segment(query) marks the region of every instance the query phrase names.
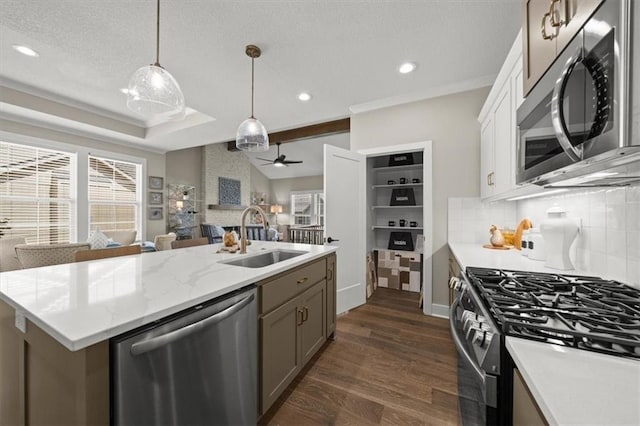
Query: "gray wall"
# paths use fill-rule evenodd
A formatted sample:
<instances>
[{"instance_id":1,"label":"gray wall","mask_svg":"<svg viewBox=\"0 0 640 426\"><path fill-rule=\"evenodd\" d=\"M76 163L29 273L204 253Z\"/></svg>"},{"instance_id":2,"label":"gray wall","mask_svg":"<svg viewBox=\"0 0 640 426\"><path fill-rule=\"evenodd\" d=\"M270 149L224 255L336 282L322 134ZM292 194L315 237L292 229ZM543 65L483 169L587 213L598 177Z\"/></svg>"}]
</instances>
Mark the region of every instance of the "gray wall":
<instances>
[{"instance_id":1,"label":"gray wall","mask_svg":"<svg viewBox=\"0 0 640 426\"><path fill-rule=\"evenodd\" d=\"M479 196L480 138L480 128L477 117L490 89L490 87L479 89L352 115L351 120L351 151L430 140L433 140L433 231L433 303L447 305L448 301L447 197L466 197Z\"/></svg>"},{"instance_id":2,"label":"gray wall","mask_svg":"<svg viewBox=\"0 0 640 426\"><path fill-rule=\"evenodd\" d=\"M293 191L316 190L323 190L324 184L322 175L318 176L310 176L294 178L275 179L271 181L271 202L283 205L283 214L278 214L278 224L289 224L290 202L290 192Z\"/></svg>"},{"instance_id":3,"label":"gray wall","mask_svg":"<svg viewBox=\"0 0 640 426\"><path fill-rule=\"evenodd\" d=\"M0 119L0 129L6 132L41 139L47 141L59 142L67 144L138 157L146 159L146 167L147 175L165 177L165 154L162 154L113 143L109 143L104 141L36 126L2 119ZM147 220L147 211L142 212L142 219L145 223L146 235L137 236L138 238L152 241L154 236L158 234L162 234L166 232L166 227L167 211L165 202L164 215L163 213L164 220ZM166 178L165 180L164 198L166 201ZM143 194L143 199L146 204L147 194ZM84 176L78 178L87 179ZM146 187L146 177L144 177Z\"/></svg>"}]
</instances>

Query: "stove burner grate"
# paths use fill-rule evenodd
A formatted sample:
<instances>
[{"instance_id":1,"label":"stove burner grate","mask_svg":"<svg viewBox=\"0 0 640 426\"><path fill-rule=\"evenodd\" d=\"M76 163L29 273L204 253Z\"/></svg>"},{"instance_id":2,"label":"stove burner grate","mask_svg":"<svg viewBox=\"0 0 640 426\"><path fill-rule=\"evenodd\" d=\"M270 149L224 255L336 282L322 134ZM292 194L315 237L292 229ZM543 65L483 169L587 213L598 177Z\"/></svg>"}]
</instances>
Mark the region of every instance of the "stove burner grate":
<instances>
[{"instance_id":1,"label":"stove burner grate","mask_svg":"<svg viewBox=\"0 0 640 426\"><path fill-rule=\"evenodd\" d=\"M467 268L467 274L473 286L478 289L484 302L505 334L535 340L566 345L571 347L627 357L640 358L640 291L618 282L591 277L477 268Z\"/></svg>"}]
</instances>

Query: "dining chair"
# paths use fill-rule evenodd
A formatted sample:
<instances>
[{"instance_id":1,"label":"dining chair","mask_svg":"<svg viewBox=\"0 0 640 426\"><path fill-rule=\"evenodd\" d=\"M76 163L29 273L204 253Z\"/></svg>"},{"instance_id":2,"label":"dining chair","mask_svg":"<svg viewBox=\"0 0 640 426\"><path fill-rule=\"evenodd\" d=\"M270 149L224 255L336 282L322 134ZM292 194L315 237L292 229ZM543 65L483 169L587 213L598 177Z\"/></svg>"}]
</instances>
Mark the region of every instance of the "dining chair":
<instances>
[{"instance_id":1,"label":"dining chair","mask_svg":"<svg viewBox=\"0 0 640 426\"><path fill-rule=\"evenodd\" d=\"M157 251L170 250L171 248L171 242L176 240L176 233L171 232L167 234L156 235L154 238L154 245Z\"/></svg>"},{"instance_id":2,"label":"dining chair","mask_svg":"<svg viewBox=\"0 0 640 426\"><path fill-rule=\"evenodd\" d=\"M14 270L21 269L21 266L17 258L15 250L15 246L21 244L25 244L25 238L21 237L14 237L12 238L4 238L0 239L0 272L5 272Z\"/></svg>"},{"instance_id":3,"label":"dining chair","mask_svg":"<svg viewBox=\"0 0 640 426\"><path fill-rule=\"evenodd\" d=\"M176 249L196 246L207 245L209 244L209 238L205 237L195 239L177 240L171 242L171 248Z\"/></svg>"},{"instance_id":4,"label":"dining chair","mask_svg":"<svg viewBox=\"0 0 640 426\"><path fill-rule=\"evenodd\" d=\"M54 265L75 262L75 252L91 249L89 243L65 243L63 244L51 244L47 245L41 244L36 245L30 244L20 244L15 246L15 251L19 262L23 269Z\"/></svg>"},{"instance_id":5,"label":"dining chair","mask_svg":"<svg viewBox=\"0 0 640 426\"><path fill-rule=\"evenodd\" d=\"M78 262L123 256L132 255L141 253L141 245L131 245L129 246L125 246L101 249L96 249L79 251L75 253L75 261Z\"/></svg>"}]
</instances>

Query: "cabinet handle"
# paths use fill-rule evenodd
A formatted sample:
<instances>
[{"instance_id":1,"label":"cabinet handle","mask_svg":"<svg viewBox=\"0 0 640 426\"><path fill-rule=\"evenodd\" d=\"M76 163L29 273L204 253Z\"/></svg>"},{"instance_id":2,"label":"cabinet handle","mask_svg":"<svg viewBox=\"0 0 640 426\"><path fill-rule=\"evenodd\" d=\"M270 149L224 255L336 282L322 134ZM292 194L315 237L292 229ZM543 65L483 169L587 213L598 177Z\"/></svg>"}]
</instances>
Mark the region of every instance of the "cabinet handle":
<instances>
[{"instance_id":1,"label":"cabinet handle","mask_svg":"<svg viewBox=\"0 0 640 426\"><path fill-rule=\"evenodd\" d=\"M555 28L559 27L566 23L561 19L557 21L556 22L557 11L555 7L556 3L560 3L560 0L552 0L550 4L549 14L550 18L550 25Z\"/></svg>"},{"instance_id":2,"label":"cabinet handle","mask_svg":"<svg viewBox=\"0 0 640 426\"><path fill-rule=\"evenodd\" d=\"M306 322L308 319L308 311L309 313L308 307L304 306L303 309L303 311L302 322Z\"/></svg>"},{"instance_id":3,"label":"cabinet handle","mask_svg":"<svg viewBox=\"0 0 640 426\"><path fill-rule=\"evenodd\" d=\"M304 315L302 310L301 309L297 309L297 325L300 326L304 322L303 315Z\"/></svg>"},{"instance_id":4,"label":"cabinet handle","mask_svg":"<svg viewBox=\"0 0 640 426\"><path fill-rule=\"evenodd\" d=\"M298 280L297 279L297 284L301 284L305 283L308 279L308 277L304 277L302 278Z\"/></svg>"},{"instance_id":5,"label":"cabinet handle","mask_svg":"<svg viewBox=\"0 0 640 426\"><path fill-rule=\"evenodd\" d=\"M333 269L328 269L328 274L326 275L328 275L327 279L330 280L334 279L333 278Z\"/></svg>"},{"instance_id":6,"label":"cabinet handle","mask_svg":"<svg viewBox=\"0 0 640 426\"><path fill-rule=\"evenodd\" d=\"M490 174L491 173L487 174L487 186L490 186L491 185L490 180Z\"/></svg>"},{"instance_id":7,"label":"cabinet handle","mask_svg":"<svg viewBox=\"0 0 640 426\"><path fill-rule=\"evenodd\" d=\"M554 34L548 35L547 36L546 29L546 22L547 18L550 18L550 12L548 12L543 15L541 23L541 34L543 39L546 40L552 40L555 36Z\"/></svg>"}]
</instances>

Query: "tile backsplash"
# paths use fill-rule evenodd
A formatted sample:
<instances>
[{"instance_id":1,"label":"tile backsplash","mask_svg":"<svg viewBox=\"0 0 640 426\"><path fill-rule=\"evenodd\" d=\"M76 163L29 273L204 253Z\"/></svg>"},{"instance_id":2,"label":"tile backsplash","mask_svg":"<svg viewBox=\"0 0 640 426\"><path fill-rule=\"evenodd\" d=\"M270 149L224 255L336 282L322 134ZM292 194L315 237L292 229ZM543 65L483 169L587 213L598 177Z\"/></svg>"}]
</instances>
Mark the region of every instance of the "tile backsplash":
<instances>
[{"instance_id":1,"label":"tile backsplash","mask_svg":"<svg viewBox=\"0 0 640 426\"><path fill-rule=\"evenodd\" d=\"M573 247L573 258L576 268L584 272L617 280L640 287L640 184L623 188L573 190L553 196L517 201L517 217L528 217L536 227L546 218L546 210L555 204L567 210L567 217L580 217L582 227Z\"/></svg>"},{"instance_id":2,"label":"tile backsplash","mask_svg":"<svg viewBox=\"0 0 640 426\"><path fill-rule=\"evenodd\" d=\"M640 183L629 187L615 188L575 189L564 193L512 202L497 202L491 203L481 202L479 198L450 198L448 213L448 237L450 242L488 244L490 225L515 228L520 219L528 217L537 228L546 217L546 210L556 204L566 210L568 217L580 218L581 229L572 247L571 256L575 266L581 273L591 274L621 281L640 288Z\"/></svg>"},{"instance_id":3,"label":"tile backsplash","mask_svg":"<svg viewBox=\"0 0 640 426\"><path fill-rule=\"evenodd\" d=\"M490 203L483 202L478 198L448 198L448 241L463 243L488 244L490 236L489 229L492 224L502 228L508 227L515 228L516 222L516 203L503 201Z\"/></svg>"}]
</instances>

